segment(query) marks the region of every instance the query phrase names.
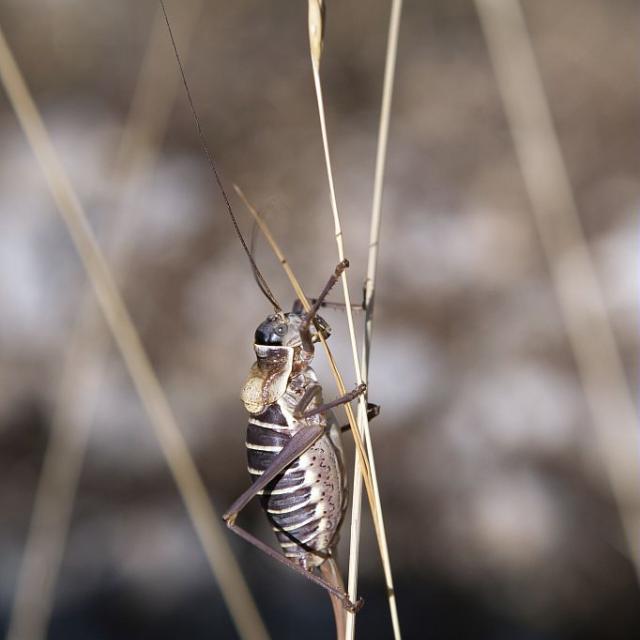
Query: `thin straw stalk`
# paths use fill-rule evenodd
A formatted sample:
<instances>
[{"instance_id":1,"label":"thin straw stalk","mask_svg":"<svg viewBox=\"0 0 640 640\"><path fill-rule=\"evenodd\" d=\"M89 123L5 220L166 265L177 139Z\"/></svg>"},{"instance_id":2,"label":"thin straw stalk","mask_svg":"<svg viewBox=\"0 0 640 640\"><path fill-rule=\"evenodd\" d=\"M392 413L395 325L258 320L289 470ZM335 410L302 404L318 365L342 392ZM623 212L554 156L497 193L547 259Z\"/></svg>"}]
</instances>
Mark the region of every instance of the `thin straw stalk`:
<instances>
[{"instance_id":1,"label":"thin straw stalk","mask_svg":"<svg viewBox=\"0 0 640 640\"><path fill-rule=\"evenodd\" d=\"M324 23L324 5L322 0L309 0L309 32L311 60L325 160L335 232L336 242L340 261L344 258L343 234L338 210L330 156L320 73L320 64L323 45ZM372 474L371 483L374 488L374 499L370 500L374 525L388 589L388 595L395 637L399 637L399 628L389 559L380 500L376 477ZM363 380L361 372L346 272L342 273L342 281L356 380L359 385ZM358 546L350 549L350 571L348 593L353 602L357 597ZM358 404L358 432L366 438L369 448L371 444L367 414L366 397L360 397ZM346 633L348 638L353 638L355 627L355 614L347 612L346 621ZM356 509L356 522L354 526L359 530L360 522L360 510ZM357 460L353 479L360 477Z\"/></svg>"},{"instance_id":2,"label":"thin straw stalk","mask_svg":"<svg viewBox=\"0 0 640 640\"><path fill-rule=\"evenodd\" d=\"M368 376L373 330L373 316L378 252L380 235L383 189L390 117L397 55L399 31L402 8L402 0L392 0L388 36L378 137L371 217L367 273L365 284L365 334L362 349L361 369L364 382L368 384ZM357 592L359 549L361 522L361 504L362 484L357 468L359 463L357 459L354 475L350 544L348 591L351 598L356 598ZM379 526L382 542L381 555L394 637L399 640L401 635L397 604L386 537L384 521L380 518ZM377 509L377 513L382 514L373 449L371 439L370 430L366 427L365 435ZM354 639L356 615L348 613L346 625L346 635L348 640ZM361 425L362 411L359 406L359 419Z\"/></svg>"},{"instance_id":3,"label":"thin straw stalk","mask_svg":"<svg viewBox=\"0 0 640 640\"><path fill-rule=\"evenodd\" d=\"M334 221L335 235L339 260L343 261L345 257L342 228L338 210L329 149L323 98L319 70L322 48L322 37L324 30L324 15L323 2L319 0L309 0L309 26L310 48L314 83L316 94L323 146L330 196L331 207ZM362 379L357 350L357 346L346 269L341 276L349 333L354 363L356 383L361 385ZM363 407L364 415L363 425L367 423L366 412L366 400L365 396L360 396L358 404Z\"/></svg>"},{"instance_id":4,"label":"thin straw stalk","mask_svg":"<svg viewBox=\"0 0 640 640\"><path fill-rule=\"evenodd\" d=\"M7 640L36 640L45 637L53 604L53 597L66 543L72 511L97 397L102 384L108 340L92 290L88 285L79 306L76 324L71 334L54 408L49 438L39 479L26 541L17 581ZM155 160L174 100L178 83L174 75L161 73L163 62L162 50L167 46L162 12L158 9L137 81L135 92L116 156L114 171L114 181L123 193L114 207L116 213L107 220L107 251L116 274L124 272L126 259L123 249L129 228L129 210L133 209L138 185ZM202 0L193 0L185 4L180 27L187 40L202 6ZM75 400L82 396L81 404Z\"/></svg>"},{"instance_id":5,"label":"thin straw stalk","mask_svg":"<svg viewBox=\"0 0 640 640\"><path fill-rule=\"evenodd\" d=\"M618 507L637 577L640 578L640 494L637 418L636 411L580 218L521 6L517 0L475 0L527 192L581 381L592 417L609 484Z\"/></svg>"},{"instance_id":6,"label":"thin straw stalk","mask_svg":"<svg viewBox=\"0 0 640 640\"><path fill-rule=\"evenodd\" d=\"M18 574L7 636L7 640L39 640L46 636L54 600L55 588L62 560L76 492L90 430L90 416L84 414L85 404L74 401L78 394L94 395L100 385L81 346L86 342L84 332L76 331L66 357L51 424L51 428L36 491L26 540ZM69 375L69 371L83 371L83 380L78 380L76 375Z\"/></svg>"},{"instance_id":7,"label":"thin straw stalk","mask_svg":"<svg viewBox=\"0 0 640 640\"><path fill-rule=\"evenodd\" d=\"M60 162L38 111L0 28L0 76L21 125L43 172L59 212L69 231L91 283L103 313L151 421L165 457L177 484L213 572L217 579L232 617L242 637L263 639L268 637L238 566L235 561L223 531L174 416L155 374L112 275L87 220L86 214Z\"/></svg>"}]
</instances>

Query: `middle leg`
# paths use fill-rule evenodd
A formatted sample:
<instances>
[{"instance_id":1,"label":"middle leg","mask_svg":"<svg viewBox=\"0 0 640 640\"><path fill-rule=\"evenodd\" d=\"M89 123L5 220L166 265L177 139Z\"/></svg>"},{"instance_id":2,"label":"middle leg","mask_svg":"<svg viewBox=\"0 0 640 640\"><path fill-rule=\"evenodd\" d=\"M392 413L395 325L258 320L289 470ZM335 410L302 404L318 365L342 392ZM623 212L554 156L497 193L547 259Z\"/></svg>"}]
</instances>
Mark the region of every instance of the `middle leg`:
<instances>
[{"instance_id":1,"label":"middle leg","mask_svg":"<svg viewBox=\"0 0 640 640\"><path fill-rule=\"evenodd\" d=\"M320 385L314 385L308 388L294 411L294 418L300 420L325 412L339 405L348 403L366 392L366 384L362 383L353 390L334 400L320 405L310 410L305 411L306 407L310 404L311 400L322 391Z\"/></svg>"},{"instance_id":2,"label":"middle leg","mask_svg":"<svg viewBox=\"0 0 640 640\"><path fill-rule=\"evenodd\" d=\"M367 420L370 421L379 415L380 411L380 406L376 404L372 403L367 403ZM340 427L341 432L345 432L351 429L349 422L346 424Z\"/></svg>"}]
</instances>

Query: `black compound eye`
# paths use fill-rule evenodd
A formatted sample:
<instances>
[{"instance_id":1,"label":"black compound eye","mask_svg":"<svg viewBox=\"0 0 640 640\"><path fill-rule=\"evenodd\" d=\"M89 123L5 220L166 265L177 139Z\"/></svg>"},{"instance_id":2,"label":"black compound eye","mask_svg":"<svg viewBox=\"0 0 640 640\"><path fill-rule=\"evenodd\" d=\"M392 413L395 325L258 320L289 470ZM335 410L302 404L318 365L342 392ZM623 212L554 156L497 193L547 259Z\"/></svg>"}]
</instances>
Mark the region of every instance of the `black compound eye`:
<instances>
[{"instance_id":1,"label":"black compound eye","mask_svg":"<svg viewBox=\"0 0 640 640\"><path fill-rule=\"evenodd\" d=\"M276 328L276 332L279 336L283 336L284 335L286 331L285 327L281 325Z\"/></svg>"}]
</instances>

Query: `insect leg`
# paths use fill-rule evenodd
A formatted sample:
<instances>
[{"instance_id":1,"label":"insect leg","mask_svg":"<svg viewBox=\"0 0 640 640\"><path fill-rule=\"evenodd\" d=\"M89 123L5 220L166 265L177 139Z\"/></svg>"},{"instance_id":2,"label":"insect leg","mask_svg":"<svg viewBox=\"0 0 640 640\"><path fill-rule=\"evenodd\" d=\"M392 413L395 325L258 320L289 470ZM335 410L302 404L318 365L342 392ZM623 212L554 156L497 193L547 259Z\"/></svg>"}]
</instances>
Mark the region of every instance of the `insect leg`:
<instances>
[{"instance_id":1,"label":"insect leg","mask_svg":"<svg viewBox=\"0 0 640 640\"><path fill-rule=\"evenodd\" d=\"M340 309L345 309L346 307L345 303L325 300L320 303L320 306L325 308ZM304 309L300 300L296 299L293 305L292 310L293 313L298 314L302 313ZM356 312L360 312L366 310L364 300L361 304L351 303L351 309ZM308 298L311 305L316 303L318 299L316 298Z\"/></svg>"},{"instance_id":2,"label":"insect leg","mask_svg":"<svg viewBox=\"0 0 640 640\"><path fill-rule=\"evenodd\" d=\"M254 497L293 462L316 442L323 434L323 427L319 425L309 425L298 431L284 447L263 473L231 506L223 516L228 526L232 526L239 513L248 503Z\"/></svg>"},{"instance_id":3,"label":"insect leg","mask_svg":"<svg viewBox=\"0 0 640 640\"><path fill-rule=\"evenodd\" d=\"M300 329L301 333L306 332L313 318L326 297L333 286L335 285L343 271L349 266L349 262L345 259L338 264L318 298L316 299L308 313L306 315L301 325Z\"/></svg>"},{"instance_id":4,"label":"insect leg","mask_svg":"<svg viewBox=\"0 0 640 640\"><path fill-rule=\"evenodd\" d=\"M312 425L302 429L296 433L259 478L254 482L252 486L239 497L226 512L223 517L229 529L271 557L324 588L340 599L346 609L356 612L362 604L360 600L354 605L349 599L347 594L329 583L321 577L309 572L299 565L285 556L279 553L237 525L235 523L240 511L263 489L276 477L313 445L321 436L325 430L319 425Z\"/></svg>"},{"instance_id":5,"label":"insect leg","mask_svg":"<svg viewBox=\"0 0 640 640\"><path fill-rule=\"evenodd\" d=\"M321 303L321 306L326 308L343 309L347 308L344 302L330 301L325 301ZM364 302L359 304L351 303L351 307L352 311L359 312L366 310ZM309 301L313 303L317 300L313 298Z\"/></svg>"},{"instance_id":6,"label":"insect leg","mask_svg":"<svg viewBox=\"0 0 640 640\"><path fill-rule=\"evenodd\" d=\"M316 396L321 397L322 387L318 384L310 384L305 391L302 397L298 402L293 413L294 418L301 419L306 409L310 403Z\"/></svg>"},{"instance_id":7,"label":"insect leg","mask_svg":"<svg viewBox=\"0 0 640 640\"><path fill-rule=\"evenodd\" d=\"M360 599L354 604L345 592L332 585L323 578L305 569L300 565L275 550L245 530L233 523L227 522L228 527L235 533L270 557L290 568L299 574L322 587L341 600L345 609L355 613L361 608L364 600Z\"/></svg>"},{"instance_id":8,"label":"insect leg","mask_svg":"<svg viewBox=\"0 0 640 640\"><path fill-rule=\"evenodd\" d=\"M307 395L307 392L310 396L307 402L307 405L318 390L308 390L303 397L294 411L294 417L297 419L302 419L310 417L317 414L322 413L342 404L347 404L359 396L366 392L366 384L362 383L353 390L334 400L323 404L313 409L306 411L300 409L301 404Z\"/></svg>"},{"instance_id":9,"label":"insect leg","mask_svg":"<svg viewBox=\"0 0 640 640\"><path fill-rule=\"evenodd\" d=\"M309 304L314 305L319 304L320 307L345 310L346 306L345 302L337 302L316 298L309 298ZM352 311L361 312L367 310L366 299L366 283L362 290L362 302L359 304L351 303L351 307ZM301 314L304 310L302 303L299 299L296 299L293 304L292 313Z\"/></svg>"},{"instance_id":10,"label":"insect leg","mask_svg":"<svg viewBox=\"0 0 640 640\"><path fill-rule=\"evenodd\" d=\"M367 420L370 421L379 415L380 411L380 406L376 404L372 403L367 403ZM350 424L348 423L340 427L341 432L344 432L350 430Z\"/></svg>"}]
</instances>

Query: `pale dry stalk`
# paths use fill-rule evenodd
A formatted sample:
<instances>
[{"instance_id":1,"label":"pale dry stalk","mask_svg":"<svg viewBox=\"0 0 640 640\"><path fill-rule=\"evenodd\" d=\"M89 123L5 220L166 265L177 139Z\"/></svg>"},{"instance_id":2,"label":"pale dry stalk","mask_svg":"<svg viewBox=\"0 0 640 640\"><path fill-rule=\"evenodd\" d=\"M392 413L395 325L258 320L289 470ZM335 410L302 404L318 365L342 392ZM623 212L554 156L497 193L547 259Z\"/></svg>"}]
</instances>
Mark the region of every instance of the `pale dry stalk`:
<instances>
[{"instance_id":1,"label":"pale dry stalk","mask_svg":"<svg viewBox=\"0 0 640 640\"><path fill-rule=\"evenodd\" d=\"M397 56L399 32L402 9L402 0L392 0L388 34L375 170L371 217L367 272L365 283L365 332L362 350L361 366L363 381L367 384L373 331L373 317L378 253L380 237L383 189L392 99ZM362 484L358 466L360 461L356 459L355 464L350 539L348 592L353 601L357 596L358 567L362 509ZM396 597L387 542L384 522L381 516L378 525L381 532L381 555L394 637L397 640L401 639L401 634ZM366 428L364 434L366 442L376 506L373 517L382 512L374 455L371 439L370 430ZM348 612L346 627L346 637L350 640L354 639L356 616ZM361 406L359 408L359 424L364 425Z\"/></svg>"},{"instance_id":2,"label":"pale dry stalk","mask_svg":"<svg viewBox=\"0 0 640 640\"><path fill-rule=\"evenodd\" d=\"M88 223L86 214L60 162L38 111L1 29L0 30L0 77L22 127L42 170L59 212L69 231L91 283L101 309L151 421L165 457L179 489L213 572L218 582L232 617L242 637L262 639L268 636L226 539L225 534L169 405L155 374L101 250Z\"/></svg>"},{"instance_id":3,"label":"pale dry stalk","mask_svg":"<svg viewBox=\"0 0 640 640\"><path fill-rule=\"evenodd\" d=\"M322 0L309 0L309 35L311 60L326 167L339 260L345 259L342 228L338 209L330 155L320 72L320 64L323 44L324 24L324 8ZM399 638L399 627L397 619L396 601L394 592L383 518L376 475L371 472L371 462L367 460L369 464L369 474L374 495L371 504L373 521L388 589L389 603L393 622L394 634ZM361 384L363 380L361 371L346 272L342 272L343 291L353 358L355 374L357 384ZM365 437L370 448L371 444L367 414L366 397L360 396L358 404L358 421L357 428L360 435ZM349 596L354 602L357 598L358 544L350 552ZM355 615L347 613L345 634L351 639L355 631ZM356 508L356 522L352 530L353 534L357 531L359 540L360 509ZM358 459L356 459L356 469L354 476L360 486L361 475L358 471Z\"/></svg>"},{"instance_id":4,"label":"pale dry stalk","mask_svg":"<svg viewBox=\"0 0 640 640\"><path fill-rule=\"evenodd\" d=\"M518 0L475 0L529 199L581 381L590 410L607 477L618 507L637 576L640 577L640 467L636 411L580 218L521 6Z\"/></svg>"},{"instance_id":5,"label":"pale dry stalk","mask_svg":"<svg viewBox=\"0 0 640 640\"><path fill-rule=\"evenodd\" d=\"M80 305L76 323L70 337L51 422L50 435L39 480L18 578L7 640L29 639L34 640L45 637L51 614L55 589L65 547L72 511L97 397L101 386L108 338L96 309L94 293L87 287ZM114 172L118 190L125 193L108 222L106 251L116 275L124 270L125 257L122 253L122 240L128 236L127 211L134 207L135 187L153 162L175 97L177 81L174 75L158 73L162 58L161 51L166 38L162 13L158 10L151 32L128 117L117 152ZM181 24L185 37L190 33L201 8L201 0L195 0L187 3Z\"/></svg>"},{"instance_id":6,"label":"pale dry stalk","mask_svg":"<svg viewBox=\"0 0 640 640\"><path fill-rule=\"evenodd\" d=\"M18 575L7 640L36 640L45 637L53 605L53 599L67 538L71 514L97 399L103 378L108 337L96 306L92 290L88 286L80 304L76 323L70 338L54 408L49 439L39 480L22 560ZM162 12L157 10L129 113L116 156L114 176L119 191L124 192L108 221L106 252L116 276L124 272L126 260L123 249L129 229L130 211L136 207L138 186L153 164L175 98L177 83L175 75L161 73L162 51L166 46L166 36ZM186 39L191 31L201 10L202 0L194 0L186 3L180 27Z\"/></svg>"}]
</instances>

